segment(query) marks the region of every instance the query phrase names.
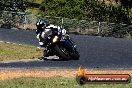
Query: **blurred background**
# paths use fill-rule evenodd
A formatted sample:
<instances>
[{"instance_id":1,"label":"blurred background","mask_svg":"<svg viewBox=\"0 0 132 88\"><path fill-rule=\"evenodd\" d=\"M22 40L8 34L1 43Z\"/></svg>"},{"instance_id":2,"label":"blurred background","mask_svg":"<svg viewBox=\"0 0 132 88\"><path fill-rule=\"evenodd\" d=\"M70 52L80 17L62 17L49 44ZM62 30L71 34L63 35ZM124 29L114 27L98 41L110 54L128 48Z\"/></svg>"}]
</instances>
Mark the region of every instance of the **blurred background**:
<instances>
[{"instance_id":1,"label":"blurred background","mask_svg":"<svg viewBox=\"0 0 132 88\"><path fill-rule=\"evenodd\" d=\"M130 0L5 0L1 0L0 3L0 28L17 29L32 30L36 29L35 23L40 19L41 19L49 21L49 23L61 26L68 30L70 32L68 33L81 34L96 36L109 37L128 38L132 38L132 1Z\"/></svg>"}]
</instances>

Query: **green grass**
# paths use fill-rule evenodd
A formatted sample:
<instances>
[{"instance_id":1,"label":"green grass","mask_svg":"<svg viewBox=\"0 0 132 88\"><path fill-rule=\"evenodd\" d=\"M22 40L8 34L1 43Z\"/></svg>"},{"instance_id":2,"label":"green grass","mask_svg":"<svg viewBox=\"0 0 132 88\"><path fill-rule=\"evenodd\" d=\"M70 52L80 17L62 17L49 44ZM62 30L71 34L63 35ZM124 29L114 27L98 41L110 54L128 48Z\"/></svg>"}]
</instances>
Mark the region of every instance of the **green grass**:
<instances>
[{"instance_id":1,"label":"green grass","mask_svg":"<svg viewBox=\"0 0 132 88\"><path fill-rule=\"evenodd\" d=\"M37 48L37 47L26 45L20 45L14 44L4 43L0 43L0 61L9 60L14 60L18 59L16 60L23 59L32 59L37 58L42 56L42 50Z\"/></svg>"},{"instance_id":2,"label":"green grass","mask_svg":"<svg viewBox=\"0 0 132 88\"><path fill-rule=\"evenodd\" d=\"M75 79L76 78L71 78L57 77L54 77L50 78L20 78L8 80L2 81L0 81L0 88L132 88L132 83L128 84L86 84L82 86L78 85Z\"/></svg>"}]
</instances>

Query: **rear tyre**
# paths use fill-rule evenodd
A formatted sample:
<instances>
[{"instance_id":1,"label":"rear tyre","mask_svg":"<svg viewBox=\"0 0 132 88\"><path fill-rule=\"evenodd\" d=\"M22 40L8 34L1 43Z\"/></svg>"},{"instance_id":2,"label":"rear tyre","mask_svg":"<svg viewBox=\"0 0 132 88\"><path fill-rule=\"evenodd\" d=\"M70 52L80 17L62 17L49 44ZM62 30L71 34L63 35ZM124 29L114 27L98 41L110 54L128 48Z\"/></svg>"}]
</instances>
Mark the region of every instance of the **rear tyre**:
<instances>
[{"instance_id":1,"label":"rear tyre","mask_svg":"<svg viewBox=\"0 0 132 88\"><path fill-rule=\"evenodd\" d=\"M61 60L66 60L66 61L70 59L71 58L70 55L69 51L64 47L61 45L56 45L55 48L56 51L58 56L59 56Z\"/></svg>"}]
</instances>

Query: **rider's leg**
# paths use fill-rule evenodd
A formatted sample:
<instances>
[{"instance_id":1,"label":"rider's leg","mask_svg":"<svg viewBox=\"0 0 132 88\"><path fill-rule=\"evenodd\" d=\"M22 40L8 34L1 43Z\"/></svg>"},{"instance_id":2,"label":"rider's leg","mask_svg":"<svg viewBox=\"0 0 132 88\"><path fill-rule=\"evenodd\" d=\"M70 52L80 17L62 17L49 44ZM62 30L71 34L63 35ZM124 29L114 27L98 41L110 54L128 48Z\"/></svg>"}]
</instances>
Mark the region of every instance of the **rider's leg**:
<instances>
[{"instance_id":1,"label":"rider's leg","mask_svg":"<svg viewBox=\"0 0 132 88\"><path fill-rule=\"evenodd\" d=\"M49 41L48 37L49 31L45 31L43 32L42 32L41 36L43 43L42 48L43 46L44 50L43 56L46 57L48 56L48 52L47 45Z\"/></svg>"},{"instance_id":2,"label":"rider's leg","mask_svg":"<svg viewBox=\"0 0 132 88\"><path fill-rule=\"evenodd\" d=\"M44 46L47 46L47 44L49 41L48 37L50 37L48 36L52 34L52 31L49 29L45 29L44 32L41 33L41 39L42 37L41 41L42 40L44 44Z\"/></svg>"},{"instance_id":3,"label":"rider's leg","mask_svg":"<svg viewBox=\"0 0 132 88\"><path fill-rule=\"evenodd\" d=\"M42 38L42 33L40 33L36 35L36 36L39 41L39 45L43 48L44 51L43 56L45 57L47 54L47 48L46 43L44 38Z\"/></svg>"},{"instance_id":4,"label":"rider's leg","mask_svg":"<svg viewBox=\"0 0 132 88\"><path fill-rule=\"evenodd\" d=\"M38 35L36 36L39 41L39 45L42 46L43 46L44 42L43 44L43 38L41 36L42 33L38 33L40 34L36 34Z\"/></svg>"}]
</instances>

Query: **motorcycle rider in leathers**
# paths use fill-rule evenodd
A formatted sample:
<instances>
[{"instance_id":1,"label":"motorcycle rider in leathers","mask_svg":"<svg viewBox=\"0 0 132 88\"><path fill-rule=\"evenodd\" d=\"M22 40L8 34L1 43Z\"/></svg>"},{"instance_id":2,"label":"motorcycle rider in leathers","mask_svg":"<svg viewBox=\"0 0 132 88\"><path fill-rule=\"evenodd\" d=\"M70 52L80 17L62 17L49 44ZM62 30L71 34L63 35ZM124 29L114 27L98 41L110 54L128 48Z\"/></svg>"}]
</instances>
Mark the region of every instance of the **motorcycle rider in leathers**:
<instances>
[{"instance_id":1,"label":"motorcycle rider in leathers","mask_svg":"<svg viewBox=\"0 0 132 88\"><path fill-rule=\"evenodd\" d=\"M52 35L53 29L56 28L58 29L58 34L61 33L63 34L61 35L65 35L66 34L66 30L65 29L61 29L61 27L60 26L56 26L52 24L48 24L47 22L43 20L39 20L36 24L37 29L36 32L36 36L39 41L39 45L44 48L44 55L42 56L47 57L48 56L47 53L47 44L49 41L48 42L49 38L49 35Z\"/></svg>"}]
</instances>

